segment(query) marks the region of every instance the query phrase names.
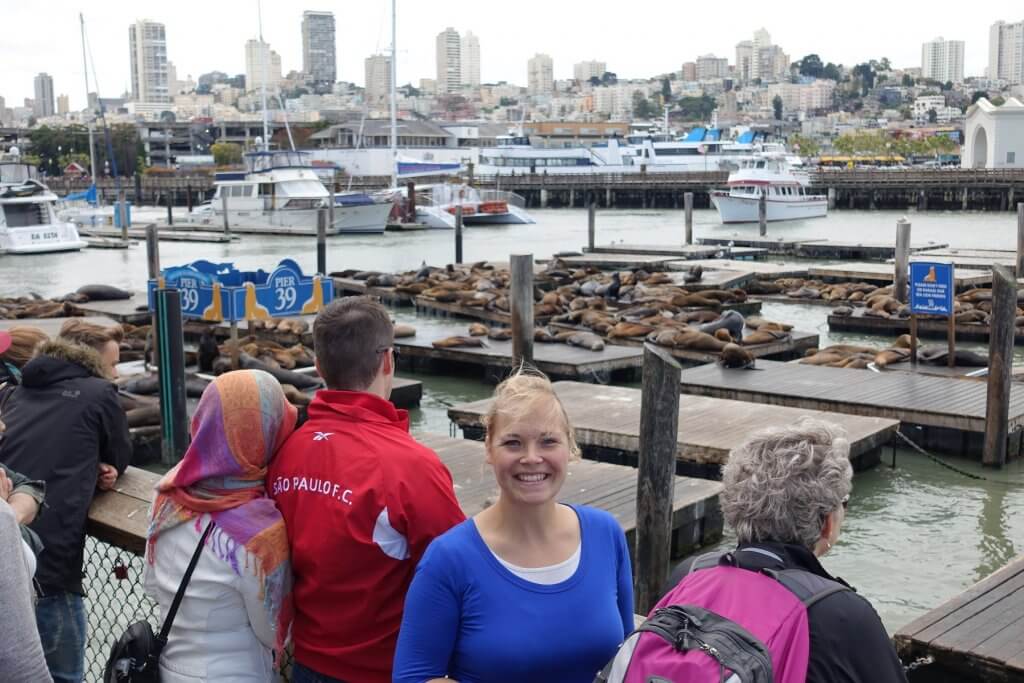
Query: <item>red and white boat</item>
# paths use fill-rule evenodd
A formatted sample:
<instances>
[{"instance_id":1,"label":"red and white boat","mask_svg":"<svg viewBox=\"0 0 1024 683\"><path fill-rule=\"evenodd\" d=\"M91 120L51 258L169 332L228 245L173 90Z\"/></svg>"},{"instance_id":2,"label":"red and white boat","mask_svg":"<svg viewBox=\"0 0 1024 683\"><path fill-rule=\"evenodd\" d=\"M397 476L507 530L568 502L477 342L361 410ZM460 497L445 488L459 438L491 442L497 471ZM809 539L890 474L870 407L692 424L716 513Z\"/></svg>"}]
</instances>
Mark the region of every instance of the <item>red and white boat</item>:
<instances>
[{"instance_id":1,"label":"red and white boat","mask_svg":"<svg viewBox=\"0 0 1024 683\"><path fill-rule=\"evenodd\" d=\"M794 171L784 156L759 156L744 162L740 169L731 173L728 178L728 190L712 191L711 200L718 211L723 223L759 222L759 199L765 196L767 218L769 222L823 217L827 215L827 196L810 194L808 177L805 173Z\"/></svg>"}]
</instances>

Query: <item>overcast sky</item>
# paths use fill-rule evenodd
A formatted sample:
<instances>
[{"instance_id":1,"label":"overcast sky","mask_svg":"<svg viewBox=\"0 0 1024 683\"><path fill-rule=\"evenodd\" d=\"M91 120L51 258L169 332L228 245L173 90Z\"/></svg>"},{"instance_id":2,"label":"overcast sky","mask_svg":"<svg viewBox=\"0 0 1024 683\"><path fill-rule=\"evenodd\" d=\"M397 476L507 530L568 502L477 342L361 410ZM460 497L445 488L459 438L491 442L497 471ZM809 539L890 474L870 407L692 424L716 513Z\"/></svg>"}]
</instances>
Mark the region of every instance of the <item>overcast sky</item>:
<instances>
[{"instance_id":1,"label":"overcast sky","mask_svg":"<svg viewBox=\"0 0 1024 683\"><path fill-rule=\"evenodd\" d=\"M987 62L988 29L995 20L1024 21L1024 4L1017 0L985 0L973 6L961 1L859 0L847 3L770 0L697 3L663 0L603 3L592 0L398 0L398 84L435 77L434 37L447 26L479 35L482 82L505 80L525 86L527 61L537 51L553 56L555 79L571 78L573 62L599 58L621 77L646 77L679 69L681 64L708 52L734 60L735 44L763 26L793 60L815 51L826 61L848 64L886 56L898 67L920 67L921 43L939 36L965 41L965 75L981 75ZM85 96L78 14L82 10L102 96L116 96L130 88L128 25L140 17L166 24L169 57L182 79L218 69L231 74L244 73L244 42L258 34L257 0L146 0L93 2L2 0L0 11L0 92L10 108L33 96L33 77L44 70L53 77L55 94L70 94L72 110L84 107ZM307 3L263 0L263 36L282 57L283 71L301 70L301 18L303 10L332 11L337 19L338 79L364 84L363 58L388 48L390 41L390 0L318 0Z\"/></svg>"}]
</instances>

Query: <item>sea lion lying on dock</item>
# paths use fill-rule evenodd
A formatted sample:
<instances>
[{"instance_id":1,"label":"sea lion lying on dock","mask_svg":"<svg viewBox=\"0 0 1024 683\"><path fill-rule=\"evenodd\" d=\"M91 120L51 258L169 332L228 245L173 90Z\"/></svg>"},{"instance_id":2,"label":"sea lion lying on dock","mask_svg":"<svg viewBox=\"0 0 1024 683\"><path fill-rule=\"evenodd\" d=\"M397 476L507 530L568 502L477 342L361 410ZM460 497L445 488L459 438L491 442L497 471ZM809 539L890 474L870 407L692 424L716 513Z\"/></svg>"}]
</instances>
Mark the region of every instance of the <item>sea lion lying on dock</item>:
<instances>
[{"instance_id":1,"label":"sea lion lying on dock","mask_svg":"<svg viewBox=\"0 0 1024 683\"><path fill-rule=\"evenodd\" d=\"M930 365L942 366L947 364L948 358L948 348L944 347L931 346L918 349L918 360L923 363ZM988 367L988 359L980 354L968 350L957 349L955 352L955 366L966 367Z\"/></svg>"},{"instance_id":2,"label":"sea lion lying on dock","mask_svg":"<svg viewBox=\"0 0 1024 683\"><path fill-rule=\"evenodd\" d=\"M753 332L740 339L739 343L745 346L752 346L786 340L791 336L788 332L774 329L768 326L762 326Z\"/></svg>"},{"instance_id":3,"label":"sea lion lying on dock","mask_svg":"<svg viewBox=\"0 0 1024 683\"><path fill-rule=\"evenodd\" d=\"M719 363L726 368L753 368L755 365L755 358L748 350L737 344L733 343L728 343L723 348L720 353Z\"/></svg>"},{"instance_id":4,"label":"sea lion lying on dock","mask_svg":"<svg viewBox=\"0 0 1024 683\"><path fill-rule=\"evenodd\" d=\"M132 293L110 285L102 284L89 284L78 288L75 293L81 295L85 296L87 301L103 301L126 300L132 298Z\"/></svg>"},{"instance_id":5,"label":"sea lion lying on dock","mask_svg":"<svg viewBox=\"0 0 1024 683\"><path fill-rule=\"evenodd\" d=\"M431 345L435 348L479 347L485 347L486 343L480 337L460 336L456 335L433 341Z\"/></svg>"},{"instance_id":6,"label":"sea lion lying on dock","mask_svg":"<svg viewBox=\"0 0 1024 683\"><path fill-rule=\"evenodd\" d=\"M726 310L716 320L700 325L696 328L700 331L712 334L721 329L726 330L732 338L737 339L742 338L745 321L743 316L735 310Z\"/></svg>"},{"instance_id":7,"label":"sea lion lying on dock","mask_svg":"<svg viewBox=\"0 0 1024 683\"><path fill-rule=\"evenodd\" d=\"M118 383L119 387L125 391L142 396L153 396L159 394L159 377L155 373L129 379ZM196 398L200 397L210 382L194 377L186 377L185 384L186 396Z\"/></svg>"},{"instance_id":8,"label":"sea lion lying on dock","mask_svg":"<svg viewBox=\"0 0 1024 683\"><path fill-rule=\"evenodd\" d=\"M405 338L415 336L416 332L416 328L414 326L406 324L394 324L394 338Z\"/></svg>"},{"instance_id":9,"label":"sea lion lying on dock","mask_svg":"<svg viewBox=\"0 0 1024 683\"><path fill-rule=\"evenodd\" d=\"M289 384L299 389L319 388L324 385L320 377L295 372L270 365L259 360L244 352L239 352L239 366L243 369L258 369L266 371L277 379L281 385Z\"/></svg>"},{"instance_id":10,"label":"sea lion lying on dock","mask_svg":"<svg viewBox=\"0 0 1024 683\"><path fill-rule=\"evenodd\" d=\"M600 337L595 334L590 332L579 331L571 334L564 339L567 344L590 350L595 352L602 351L605 347L605 343Z\"/></svg>"},{"instance_id":11,"label":"sea lion lying on dock","mask_svg":"<svg viewBox=\"0 0 1024 683\"><path fill-rule=\"evenodd\" d=\"M686 329L667 329L653 332L646 339L656 344L673 348L684 348L694 350L720 352L729 342L722 341L711 335L692 328Z\"/></svg>"},{"instance_id":12,"label":"sea lion lying on dock","mask_svg":"<svg viewBox=\"0 0 1024 683\"><path fill-rule=\"evenodd\" d=\"M489 330L488 326L481 323L471 323L469 326L469 335L474 337L481 336L485 336L488 334Z\"/></svg>"}]
</instances>

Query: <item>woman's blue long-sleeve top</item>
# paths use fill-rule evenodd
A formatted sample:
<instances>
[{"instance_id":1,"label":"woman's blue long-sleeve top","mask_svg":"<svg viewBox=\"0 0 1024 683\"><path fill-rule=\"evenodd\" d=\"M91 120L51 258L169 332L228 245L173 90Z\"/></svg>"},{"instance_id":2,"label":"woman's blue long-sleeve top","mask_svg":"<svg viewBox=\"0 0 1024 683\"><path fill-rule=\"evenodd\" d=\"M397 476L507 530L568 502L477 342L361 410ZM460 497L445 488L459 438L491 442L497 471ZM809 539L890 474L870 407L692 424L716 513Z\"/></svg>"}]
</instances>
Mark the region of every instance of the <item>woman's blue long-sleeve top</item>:
<instances>
[{"instance_id":1,"label":"woman's blue long-sleeve top","mask_svg":"<svg viewBox=\"0 0 1024 683\"><path fill-rule=\"evenodd\" d=\"M432 542L418 567L406 599L393 674L394 683L421 683L432 678L448 676L461 683L485 683L501 681L589 683L615 652L625 635L633 629L633 600L631 567L625 537L615 518L603 511L583 506L572 506L579 518L582 544L579 566L571 578L553 585L536 584L518 577L500 563L482 539L472 518L453 528Z\"/></svg>"}]
</instances>

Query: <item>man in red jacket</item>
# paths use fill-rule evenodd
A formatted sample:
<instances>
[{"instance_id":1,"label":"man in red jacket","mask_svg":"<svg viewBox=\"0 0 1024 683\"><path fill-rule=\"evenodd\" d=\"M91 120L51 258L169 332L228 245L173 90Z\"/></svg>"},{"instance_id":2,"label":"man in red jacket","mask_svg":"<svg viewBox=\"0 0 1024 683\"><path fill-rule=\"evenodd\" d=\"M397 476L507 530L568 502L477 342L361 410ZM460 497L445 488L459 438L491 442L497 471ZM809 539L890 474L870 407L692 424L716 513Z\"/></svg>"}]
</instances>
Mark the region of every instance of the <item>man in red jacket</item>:
<instances>
[{"instance_id":1,"label":"man in red jacket","mask_svg":"<svg viewBox=\"0 0 1024 683\"><path fill-rule=\"evenodd\" d=\"M406 594L416 566L432 539L465 519L454 494L451 475L435 453L410 437L408 412L396 409L388 400L395 371L393 324L382 305L361 296L333 301L318 314L314 327L315 363L328 388L319 392L308 408L309 420L288 439L269 467L268 489L286 521L294 579L295 618L292 629L295 659L293 683L389 683L392 664Z\"/></svg>"}]
</instances>

